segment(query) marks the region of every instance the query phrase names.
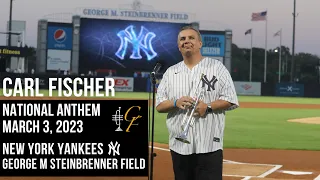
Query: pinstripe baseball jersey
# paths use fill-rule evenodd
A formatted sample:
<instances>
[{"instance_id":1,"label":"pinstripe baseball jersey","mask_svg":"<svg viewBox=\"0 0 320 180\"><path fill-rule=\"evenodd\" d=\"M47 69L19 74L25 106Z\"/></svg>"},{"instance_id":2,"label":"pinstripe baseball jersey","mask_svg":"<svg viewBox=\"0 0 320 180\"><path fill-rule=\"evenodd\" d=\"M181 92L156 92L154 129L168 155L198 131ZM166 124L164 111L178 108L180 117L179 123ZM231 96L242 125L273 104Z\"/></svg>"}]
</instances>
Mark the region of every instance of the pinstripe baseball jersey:
<instances>
[{"instance_id":1,"label":"pinstripe baseball jersey","mask_svg":"<svg viewBox=\"0 0 320 180\"><path fill-rule=\"evenodd\" d=\"M195 90L198 84L204 89L203 99L204 103L210 103L216 100L225 100L235 105L223 111L216 111L207 115L206 117L195 117L193 126L189 129L188 136L189 144L184 143L175 139L182 132L181 128L186 110L182 110L178 108L169 112L167 116L166 125L169 132L169 146L171 150L184 155L195 153L203 153L212 152L223 148L223 139L225 124L225 111L234 109L239 107L238 99L230 73L223 64L219 61L211 58L205 57L195 66L191 70L185 65L184 60L168 68L163 75L157 90L156 101L156 106L166 100L173 100L189 94L191 89ZM199 83L202 72L204 75L203 79Z\"/></svg>"}]
</instances>

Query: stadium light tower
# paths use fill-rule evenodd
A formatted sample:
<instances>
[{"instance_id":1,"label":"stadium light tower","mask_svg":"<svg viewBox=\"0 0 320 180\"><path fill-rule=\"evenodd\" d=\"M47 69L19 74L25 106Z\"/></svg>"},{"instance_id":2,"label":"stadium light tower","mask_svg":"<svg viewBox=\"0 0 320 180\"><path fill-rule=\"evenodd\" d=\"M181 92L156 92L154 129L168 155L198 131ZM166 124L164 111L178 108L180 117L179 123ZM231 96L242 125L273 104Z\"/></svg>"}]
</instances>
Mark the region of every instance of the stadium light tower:
<instances>
[{"instance_id":1,"label":"stadium light tower","mask_svg":"<svg viewBox=\"0 0 320 180\"><path fill-rule=\"evenodd\" d=\"M11 47L11 33L10 33L12 30L12 12L13 0L9 0L10 2L9 16L9 20L8 25L9 26L8 29L9 34L7 35L9 35L8 38L7 46L10 47ZM11 57L10 56L7 58L6 59L5 67L6 65L8 68L11 60Z\"/></svg>"},{"instance_id":2,"label":"stadium light tower","mask_svg":"<svg viewBox=\"0 0 320 180\"><path fill-rule=\"evenodd\" d=\"M8 44L9 48L11 45L11 33L10 33L12 30L12 12L13 6L12 8L13 4L13 0L10 0L10 4L9 17L9 27L8 32L9 30Z\"/></svg>"},{"instance_id":3,"label":"stadium light tower","mask_svg":"<svg viewBox=\"0 0 320 180\"><path fill-rule=\"evenodd\" d=\"M294 80L294 75L295 67L294 63L295 49L295 29L296 15L297 17L296 12L296 0L294 0L293 9L293 31L292 46L292 53L291 68L291 72L290 81L293 82Z\"/></svg>"}]
</instances>

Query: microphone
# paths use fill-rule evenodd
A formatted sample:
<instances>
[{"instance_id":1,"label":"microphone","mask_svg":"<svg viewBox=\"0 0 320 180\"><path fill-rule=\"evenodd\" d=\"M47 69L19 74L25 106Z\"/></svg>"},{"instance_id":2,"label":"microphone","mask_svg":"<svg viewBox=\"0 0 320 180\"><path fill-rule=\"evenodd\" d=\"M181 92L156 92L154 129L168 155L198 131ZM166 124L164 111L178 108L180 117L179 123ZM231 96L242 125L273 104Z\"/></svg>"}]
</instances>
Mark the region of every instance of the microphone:
<instances>
[{"instance_id":1,"label":"microphone","mask_svg":"<svg viewBox=\"0 0 320 180\"><path fill-rule=\"evenodd\" d=\"M153 75L157 74L160 69L161 69L162 65L163 64L159 61L160 62L157 62L151 74Z\"/></svg>"},{"instance_id":2,"label":"microphone","mask_svg":"<svg viewBox=\"0 0 320 180\"><path fill-rule=\"evenodd\" d=\"M152 117L151 119L152 123L149 123L152 124L151 135L151 153L151 158L150 175L150 180L153 180L153 165L154 157L156 157L156 152L155 154L153 150L154 148L154 122L155 116L154 118L155 112L155 103L152 103ZM153 101L155 101L156 97L156 75L159 71L163 65L164 63L158 60L152 72L151 73L151 78L152 86L151 88L153 97ZM149 126L150 129L150 125ZM150 133L150 130L149 131Z\"/></svg>"}]
</instances>

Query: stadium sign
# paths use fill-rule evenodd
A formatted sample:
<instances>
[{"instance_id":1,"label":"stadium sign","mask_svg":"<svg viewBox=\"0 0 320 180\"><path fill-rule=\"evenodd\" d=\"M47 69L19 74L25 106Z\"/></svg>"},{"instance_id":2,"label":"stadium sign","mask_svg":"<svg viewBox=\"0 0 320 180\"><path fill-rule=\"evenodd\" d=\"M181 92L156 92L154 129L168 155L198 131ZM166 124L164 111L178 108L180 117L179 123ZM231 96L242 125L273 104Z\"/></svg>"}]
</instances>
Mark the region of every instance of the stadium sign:
<instances>
[{"instance_id":1,"label":"stadium sign","mask_svg":"<svg viewBox=\"0 0 320 180\"><path fill-rule=\"evenodd\" d=\"M12 47L11 45L11 47L5 46L0 46L0 56L8 56L19 57L23 57L27 56L27 52L26 48L20 47L15 47L17 46Z\"/></svg>"},{"instance_id":2,"label":"stadium sign","mask_svg":"<svg viewBox=\"0 0 320 180\"><path fill-rule=\"evenodd\" d=\"M129 18L140 19L147 20L145 19L153 20L166 21L171 20L169 21L185 22L190 20L190 14L186 13L168 12L162 11L152 11L144 10L146 11L140 10L128 10L114 9L94 8L81 8L81 16L89 17L104 18L102 17L111 18L117 18L115 19L124 18Z\"/></svg>"}]
</instances>

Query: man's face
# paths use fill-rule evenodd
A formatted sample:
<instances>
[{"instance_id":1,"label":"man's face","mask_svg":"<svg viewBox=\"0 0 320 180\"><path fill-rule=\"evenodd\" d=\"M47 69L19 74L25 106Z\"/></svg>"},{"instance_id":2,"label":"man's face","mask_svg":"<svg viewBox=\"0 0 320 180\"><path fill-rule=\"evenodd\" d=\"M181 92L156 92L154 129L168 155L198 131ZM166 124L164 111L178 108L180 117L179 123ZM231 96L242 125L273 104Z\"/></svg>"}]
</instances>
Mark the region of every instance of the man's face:
<instances>
[{"instance_id":1,"label":"man's face","mask_svg":"<svg viewBox=\"0 0 320 180\"><path fill-rule=\"evenodd\" d=\"M188 57L190 57L192 54L200 52L200 48L202 47L202 43L198 36L197 32L191 29L187 29L180 32L178 39L178 43L179 51L184 55Z\"/></svg>"}]
</instances>

